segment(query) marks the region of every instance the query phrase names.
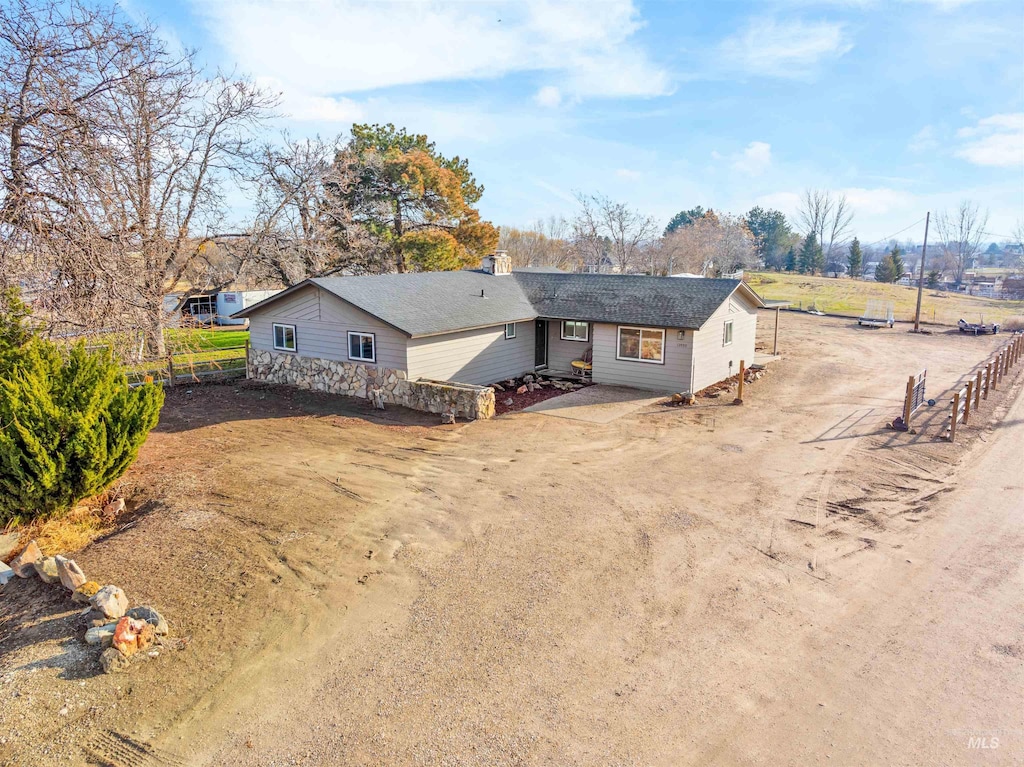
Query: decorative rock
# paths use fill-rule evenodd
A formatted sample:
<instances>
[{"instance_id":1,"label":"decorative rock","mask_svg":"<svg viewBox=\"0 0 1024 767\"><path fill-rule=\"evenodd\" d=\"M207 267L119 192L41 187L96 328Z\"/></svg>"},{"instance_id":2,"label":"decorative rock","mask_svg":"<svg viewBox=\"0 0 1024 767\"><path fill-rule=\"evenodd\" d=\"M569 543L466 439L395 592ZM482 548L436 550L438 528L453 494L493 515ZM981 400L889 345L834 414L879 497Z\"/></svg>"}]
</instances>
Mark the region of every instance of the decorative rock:
<instances>
[{"instance_id":1,"label":"decorative rock","mask_svg":"<svg viewBox=\"0 0 1024 767\"><path fill-rule=\"evenodd\" d=\"M511 398L507 398L504 402L505 406L511 406L514 404L514 400Z\"/></svg>"},{"instance_id":2,"label":"decorative rock","mask_svg":"<svg viewBox=\"0 0 1024 767\"><path fill-rule=\"evenodd\" d=\"M124 616L118 622L113 632L112 646L118 650L126 657L130 657L138 651L143 650L152 645L155 640L155 634L154 627L145 621Z\"/></svg>"},{"instance_id":3,"label":"decorative rock","mask_svg":"<svg viewBox=\"0 0 1024 767\"><path fill-rule=\"evenodd\" d=\"M93 628L105 625L112 621L96 609L89 608L80 613L80 619L81 623L86 629Z\"/></svg>"},{"instance_id":4,"label":"decorative rock","mask_svg":"<svg viewBox=\"0 0 1024 767\"><path fill-rule=\"evenodd\" d=\"M100 626L90 628L86 631L84 639L87 644L94 646L110 647L114 639L117 623L107 623Z\"/></svg>"},{"instance_id":5,"label":"decorative rock","mask_svg":"<svg viewBox=\"0 0 1024 767\"><path fill-rule=\"evenodd\" d=\"M505 387L498 383L495 383L491 385L492 390L504 392L505 391Z\"/></svg>"},{"instance_id":6,"label":"decorative rock","mask_svg":"<svg viewBox=\"0 0 1024 767\"><path fill-rule=\"evenodd\" d=\"M35 575L34 562L42 558L42 554L36 542L32 540L21 554L9 564L17 576L21 578L28 578L33 575Z\"/></svg>"},{"instance_id":7,"label":"decorative rock","mask_svg":"<svg viewBox=\"0 0 1024 767\"><path fill-rule=\"evenodd\" d=\"M527 385L523 385L519 387L518 387L516 391L517 394L523 394L527 392L528 391L528 387Z\"/></svg>"},{"instance_id":8,"label":"decorative rock","mask_svg":"<svg viewBox=\"0 0 1024 767\"><path fill-rule=\"evenodd\" d=\"M75 562L58 555L55 560L58 576L63 586L72 592L87 581L85 574Z\"/></svg>"},{"instance_id":9,"label":"decorative rock","mask_svg":"<svg viewBox=\"0 0 1024 767\"><path fill-rule=\"evenodd\" d=\"M104 520L111 521L124 511L125 507L125 502L123 498L118 498L106 505L102 511L102 516Z\"/></svg>"},{"instance_id":10,"label":"decorative rock","mask_svg":"<svg viewBox=\"0 0 1024 767\"><path fill-rule=\"evenodd\" d=\"M100 589L99 584L94 581L86 581L75 590L72 595L72 601L79 604L89 604L91 597L95 595Z\"/></svg>"},{"instance_id":11,"label":"decorative rock","mask_svg":"<svg viewBox=\"0 0 1024 767\"><path fill-rule=\"evenodd\" d=\"M169 632L169 627L167 622L158 611L149 606L138 606L127 611L126 615L131 618L144 621L153 626L154 630L157 635L167 635Z\"/></svg>"},{"instance_id":12,"label":"decorative rock","mask_svg":"<svg viewBox=\"0 0 1024 767\"><path fill-rule=\"evenodd\" d=\"M454 424L456 420L454 412L450 411L446 411L441 414L441 420L442 424Z\"/></svg>"},{"instance_id":13,"label":"decorative rock","mask_svg":"<svg viewBox=\"0 0 1024 767\"><path fill-rule=\"evenodd\" d=\"M9 562L12 553L17 548L20 536L18 533L9 533L7 534L0 534L0 561Z\"/></svg>"},{"instance_id":14,"label":"decorative rock","mask_svg":"<svg viewBox=\"0 0 1024 767\"><path fill-rule=\"evenodd\" d=\"M32 563L36 573L41 580L49 584L56 583L60 580L57 567L56 561L54 557L47 557L43 559L38 559Z\"/></svg>"},{"instance_id":15,"label":"decorative rock","mask_svg":"<svg viewBox=\"0 0 1024 767\"><path fill-rule=\"evenodd\" d=\"M90 604L109 618L117 619L124 615L128 607L128 600L122 589L113 585L108 585L101 588L90 600Z\"/></svg>"},{"instance_id":16,"label":"decorative rock","mask_svg":"<svg viewBox=\"0 0 1024 767\"><path fill-rule=\"evenodd\" d=\"M14 570L3 562L0 560L0 586L4 585L14 577Z\"/></svg>"},{"instance_id":17,"label":"decorative rock","mask_svg":"<svg viewBox=\"0 0 1024 767\"><path fill-rule=\"evenodd\" d=\"M121 673L127 670L130 664L129 659L114 647L108 647L100 656L100 663L104 672L108 674Z\"/></svg>"}]
</instances>

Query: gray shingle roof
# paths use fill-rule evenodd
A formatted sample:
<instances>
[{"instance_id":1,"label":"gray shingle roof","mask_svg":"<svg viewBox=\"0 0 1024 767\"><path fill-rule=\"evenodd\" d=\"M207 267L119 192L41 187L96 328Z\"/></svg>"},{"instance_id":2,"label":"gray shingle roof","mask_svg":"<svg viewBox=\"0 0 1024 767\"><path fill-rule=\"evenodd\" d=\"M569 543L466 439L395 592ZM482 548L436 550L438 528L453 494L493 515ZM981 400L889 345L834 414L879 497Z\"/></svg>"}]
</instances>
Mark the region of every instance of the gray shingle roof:
<instances>
[{"instance_id":1,"label":"gray shingle roof","mask_svg":"<svg viewBox=\"0 0 1024 767\"><path fill-rule=\"evenodd\" d=\"M624 275L529 273L516 272L515 276L539 316L562 319L699 329L742 282L734 279L693 279Z\"/></svg>"},{"instance_id":2,"label":"gray shingle roof","mask_svg":"<svg viewBox=\"0 0 1024 767\"><path fill-rule=\"evenodd\" d=\"M687 279L623 275L606 275L515 271L511 276L496 276L480 271L456 271L337 277L312 279L233 315L244 317L311 282L410 336L418 337L534 319L538 317L694 329L699 328L742 282L732 279Z\"/></svg>"},{"instance_id":3,"label":"gray shingle roof","mask_svg":"<svg viewBox=\"0 0 1024 767\"><path fill-rule=\"evenodd\" d=\"M532 319L538 316L514 278L508 275L495 276L479 271L456 271L452 272L430 272L351 277L315 278L312 282L413 337Z\"/></svg>"}]
</instances>

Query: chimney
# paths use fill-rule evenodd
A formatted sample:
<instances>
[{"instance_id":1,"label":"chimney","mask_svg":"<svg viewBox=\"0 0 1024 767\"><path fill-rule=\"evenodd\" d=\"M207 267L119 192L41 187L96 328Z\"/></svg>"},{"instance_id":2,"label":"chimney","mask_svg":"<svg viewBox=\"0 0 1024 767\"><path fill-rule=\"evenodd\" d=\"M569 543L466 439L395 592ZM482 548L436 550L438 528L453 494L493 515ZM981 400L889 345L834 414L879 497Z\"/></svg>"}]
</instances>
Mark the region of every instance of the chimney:
<instances>
[{"instance_id":1,"label":"chimney","mask_svg":"<svg viewBox=\"0 0 1024 767\"><path fill-rule=\"evenodd\" d=\"M486 256L482 260L482 270L488 274L497 275L511 275L511 259L505 250L497 250L494 254Z\"/></svg>"}]
</instances>

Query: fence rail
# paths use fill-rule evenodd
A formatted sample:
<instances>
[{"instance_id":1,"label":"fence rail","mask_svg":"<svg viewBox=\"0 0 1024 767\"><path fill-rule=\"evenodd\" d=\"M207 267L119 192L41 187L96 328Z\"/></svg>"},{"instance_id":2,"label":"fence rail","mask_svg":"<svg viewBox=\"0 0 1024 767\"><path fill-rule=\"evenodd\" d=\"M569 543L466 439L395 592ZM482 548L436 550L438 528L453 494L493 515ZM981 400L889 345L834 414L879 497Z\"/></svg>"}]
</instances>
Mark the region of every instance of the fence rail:
<instances>
[{"instance_id":1,"label":"fence rail","mask_svg":"<svg viewBox=\"0 0 1024 767\"><path fill-rule=\"evenodd\" d=\"M151 381L160 381L170 386L180 382L198 381L211 378L230 377L245 373L248 356L248 344L225 347L180 355L169 354L165 360L152 360L139 366L134 366L128 373L129 383L133 385ZM221 353L242 351L241 355L221 356Z\"/></svg>"},{"instance_id":2,"label":"fence rail","mask_svg":"<svg viewBox=\"0 0 1024 767\"><path fill-rule=\"evenodd\" d=\"M968 426L973 411L976 415L982 401L987 400L990 391L997 391L1000 383L1003 379L1024 355L1024 335L1015 335L1004 347L996 352L968 381L966 385L954 393L950 401L950 412L947 417L948 423L945 435L949 441L954 442L960 425Z\"/></svg>"}]
</instances>

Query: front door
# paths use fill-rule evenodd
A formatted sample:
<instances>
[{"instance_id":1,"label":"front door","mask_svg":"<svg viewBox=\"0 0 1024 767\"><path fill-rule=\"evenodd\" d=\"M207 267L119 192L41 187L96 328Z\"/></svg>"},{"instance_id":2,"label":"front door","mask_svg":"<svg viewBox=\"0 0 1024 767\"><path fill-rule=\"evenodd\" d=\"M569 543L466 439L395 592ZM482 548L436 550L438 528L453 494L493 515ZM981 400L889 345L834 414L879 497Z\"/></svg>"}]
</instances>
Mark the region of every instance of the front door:
<instances>
[{"instance_id":1,"label":"front door","mask_svg":"<svg viewBox=\"0 0 1024 767\"><path fill-rule=\"evenodd\" d=\"M537 320L535 331L535 368L542 368L547 367L548 361L548 322L545 320Z\"/></svg>"}]
</instances>

